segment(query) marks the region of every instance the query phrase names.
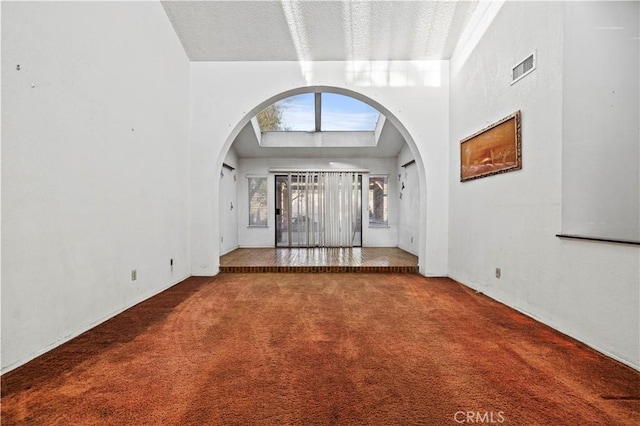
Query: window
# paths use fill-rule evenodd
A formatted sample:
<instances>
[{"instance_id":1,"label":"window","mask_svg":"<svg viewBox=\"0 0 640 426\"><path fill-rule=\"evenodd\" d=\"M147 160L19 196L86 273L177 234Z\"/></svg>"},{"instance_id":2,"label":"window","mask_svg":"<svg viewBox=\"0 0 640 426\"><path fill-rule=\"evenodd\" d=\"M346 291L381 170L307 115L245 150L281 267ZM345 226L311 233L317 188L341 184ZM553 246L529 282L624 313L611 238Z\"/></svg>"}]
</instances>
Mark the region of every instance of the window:
<instances>
[{"instance_id":1,"label":"window","mask_svg":"<svg viewBox=\"0 0 640 426\"><path fill-rule=\"evenodd\" d=\"M370 176L369 181L369 227L388 227L388 176Z\"/></svg>"},{"instance_id":2,"label":"window","mask_svg":"<svg viewBox=\"0 0 640 426\"><path fill-rule=\"evenodd\" d=\"M373 132L376 128L380 113L369 105L354 98L338 94L330 93L322 93L321 112L321 131L369 131Z\"/></svg>"},{"instance_id":3,"label":"window","mask_svg":"<svg viewBox=\"0 0 640 426\"><path fill-rule=\"evenodd\" d=\"M312 132L315 128L315 98L313 93L307 93L283 99L269 106L257 114L258 123L262 132L273 131L303 131Z\"/></svg>"},{"instance_id":4,"label":"window","mask_svg":"<svg viewBox=\"0 0 640 426\"><path fill-rule=\"evenodd\" d=\"M268 227L267 198L267 177L248 177L248 184L249 206L249 227Z\"/></svg>"},{"instance_id":5,"label":"window","mask_svg":"<svg viewBox=\"0 0 640 426\"><path fill-rule=\"evenodd\" d=\"M357 99L347 96L334 93L317 92L315 93L306 93L285 98L267 107L256 115L261 132L291 131L308 132L337 131L350 131L373 132L376 128L380 115L376 109Z\"/></svg>"}]
</instances>

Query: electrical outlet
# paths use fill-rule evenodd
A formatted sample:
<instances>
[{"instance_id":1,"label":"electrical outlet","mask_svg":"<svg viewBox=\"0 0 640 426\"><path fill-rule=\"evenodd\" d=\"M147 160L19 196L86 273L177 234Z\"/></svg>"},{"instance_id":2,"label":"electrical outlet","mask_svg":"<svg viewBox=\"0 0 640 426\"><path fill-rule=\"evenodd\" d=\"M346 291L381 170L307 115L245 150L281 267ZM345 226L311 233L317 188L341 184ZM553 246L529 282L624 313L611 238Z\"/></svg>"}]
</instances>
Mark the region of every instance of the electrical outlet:
<instances>
[{"instance_id":1,"label":"electrical outlet","mask_svg":"<svg viewBox=\"0 0 640 426\"><path fill-rule=\"evenodd\" d=\"M414 238L412 235L410 239L411 244L413 244L414 240Z\"/></svg>"},{"instance_id":2,"label":"electrical outlet","mask_svg":"<svg viewBox=\"0 0 640 426\"><path fill-rule=\"evenodd\" d=\"M135 269L131 271L131 280L133 281L137 280L137 269L136 271Z\"/></svg>"},{"instance_id":3,"label":"electrical outlet","mask_svg":"<svg viewBox=\"0 0 640 426\"><path fill-rule=\"evenodd\" d=\"M500 278L501 276L501 268L496 268L495 270L495 274L496 278Z\"/></svg>"}]
</instances>

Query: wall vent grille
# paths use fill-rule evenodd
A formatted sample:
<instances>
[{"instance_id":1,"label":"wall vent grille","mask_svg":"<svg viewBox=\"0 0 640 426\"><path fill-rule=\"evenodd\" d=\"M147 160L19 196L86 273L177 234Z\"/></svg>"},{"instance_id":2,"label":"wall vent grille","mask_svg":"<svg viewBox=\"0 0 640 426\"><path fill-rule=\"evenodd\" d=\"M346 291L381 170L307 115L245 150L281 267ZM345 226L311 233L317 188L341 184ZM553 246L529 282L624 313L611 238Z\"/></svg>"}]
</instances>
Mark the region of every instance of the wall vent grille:
<instances>
[{"instance_id":1,"label":"wall vent grille","mask_svg":"<svg viewBox=\"0 0 640 426\"><path fill-rule=\"evenodd\" d=\"M535 51L527 57L512 68L512 80L511 85L523 78L530 73L535 70L536 66L536 53Z\"/></svg>"}]
</instances>

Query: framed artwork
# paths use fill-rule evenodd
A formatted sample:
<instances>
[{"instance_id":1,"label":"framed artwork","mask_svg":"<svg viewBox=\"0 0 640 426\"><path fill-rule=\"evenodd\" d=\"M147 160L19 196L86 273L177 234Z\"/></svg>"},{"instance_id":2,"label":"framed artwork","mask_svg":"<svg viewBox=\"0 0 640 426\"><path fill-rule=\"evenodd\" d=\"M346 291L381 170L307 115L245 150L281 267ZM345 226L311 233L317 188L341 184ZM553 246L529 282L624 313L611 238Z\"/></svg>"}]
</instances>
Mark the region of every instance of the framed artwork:
<instances>
[{"instance_id":1,"label":"framed artwork","mask_svg":"<svg viewBox=\"0 0 640 426\"><path fill-rule=\"evenodd\" d=\"M521 115L519 110L482 130L460 141L460 178L462 182L501 173L522 169L521 154Z\"/></svg>"}]
</instances>

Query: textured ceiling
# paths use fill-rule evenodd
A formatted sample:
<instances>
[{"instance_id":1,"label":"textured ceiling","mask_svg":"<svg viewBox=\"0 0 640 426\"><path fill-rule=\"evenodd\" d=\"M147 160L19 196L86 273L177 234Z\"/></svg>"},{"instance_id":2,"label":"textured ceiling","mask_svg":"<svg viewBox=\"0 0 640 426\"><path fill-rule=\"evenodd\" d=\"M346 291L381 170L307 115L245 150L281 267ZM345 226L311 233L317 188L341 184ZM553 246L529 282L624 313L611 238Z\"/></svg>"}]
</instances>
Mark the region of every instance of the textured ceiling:
<instances>
[{"instance_id":1,"label":"textured ceiling","mask_svg":"<svg viewBox=\"0 0 640 426\"><path fill-rule=\"evenodd\" d=\"M477 1L263 1L164 1L163 6L191 61L281 61L406 60L449 59L460 35L477 5Z\"/></svg>"}]
</instances>

